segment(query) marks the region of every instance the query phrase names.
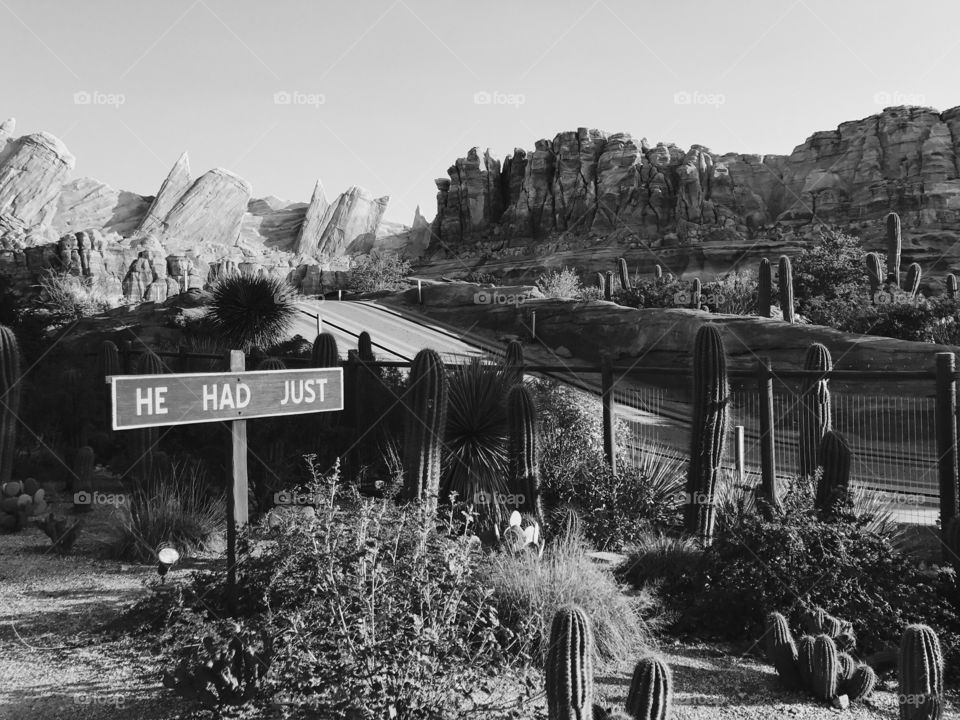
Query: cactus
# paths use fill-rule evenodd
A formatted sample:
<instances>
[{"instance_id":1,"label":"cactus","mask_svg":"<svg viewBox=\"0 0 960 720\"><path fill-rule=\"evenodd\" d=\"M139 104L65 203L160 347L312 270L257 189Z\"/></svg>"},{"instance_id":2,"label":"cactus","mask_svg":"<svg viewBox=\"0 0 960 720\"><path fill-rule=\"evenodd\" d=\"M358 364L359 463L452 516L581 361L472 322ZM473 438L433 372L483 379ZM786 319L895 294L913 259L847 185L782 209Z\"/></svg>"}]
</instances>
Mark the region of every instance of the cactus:
<instances>
[{"instance_id":1,"label":"cactus","mask_svg":"<svg viewBox=\"0 0 960 720\"><path fill-rule=\"evenodd\" d=\"M917 624L907 626L902 636L899 655L898 670L900 714L901 720L938 720L942 715L944 662L938 638L929 626Z\"/></svg>"},{"instance_id":2,"label":"cactus","mask_svg":"<svg viewBox=\"0 0 960 720\"><path fill-rule=\"evenodd\" d=\"M597 275L598 287L601 293L606 297L606 282L604 274L598 271L596 274Z\"/></svg>"},{"instance_id":3,"label":"cactus","mask_svg":"<svg viewBox=\"0 0 960 720\"><path fill-rule=\"evenodd\" d=\"M663 272L662 267L658 264L656 264L654 270L654 277L655 281L659 282L663 280Z\"/></svg>"},{"instance_id":4,"label":"cactus","mask_svg":"<svg viewBox=\"0 0 960 720\"><path fill-rule=\"evenodd\" d=\"M786 256L781 256L779 260L778 277L779 294L781 311L783 316L783 320L789 323L795 323L795 309L791 260Z\"/></svg>"},{"instance_id":5,"label":"cactus","mask_svg":"<svg viewBox=\"0 0 960 720\"><path fill-rule=\"evenodd\" d=\"M358 356L361 361L365 363L371 363L376 361L376 357L373 349L371 336L368 332L362 331L358 337Z\"/></svg>"},{"instance_id":6,"label":"cactus","mask_svg":"<svg viewBox=\"0 0 960 720\"><path fill-rule=\"evenodd\" d=\"M536 410L533 399L528 389L523 384L517 384L508 391L506 401L508 426L509 492L522 498L519 507L513 509L534 516L542 525L543 519L539 488Z\"/></svg>"},{"instance_id":7,"label":"cactus","mask_svg":"<svg viewBox=\"0 0 960 720\"><path fill-rule=\"evenodd\" d=\"M838 659L838 680L841 682L851 679L857 667L857 663L851 655L845 652L838 652L837 661Z\"/></svg>"},{"instance_id":8,"label":"cactus","mask_svg":"<svg viewBox=\"0 0 960 720\"><path fill-rule=\"evenodd\" d=\"M112 435L112 407L110 389L106 382L106 377L115 376L121 374L119 351L117 345L110 341L104 341L98 349L97 360L98 375L97 380L97 392L100 426L108 435Z\"/></svg>"},{"instance_id":9,"label":"cactus","mask_svg":"<svg viewBox=\"0 0 960 720\"><path fill-rule=\"evenodd\" d=\"M325 332L317 335L313 344L311 352L311 366L321 368L330 368L339 366L339 354L335 336L330 333Z\"/></svg>"},{"instance_id":10,"label":"cactus","mask_svg":"<svg viewBox=\"0 0 960 720\"><path fill-rule=\"evenodd\" d=\"M815 640L813 636L809 635L803 635L797 643L798 653L797 667L801 683L804 688L812 691L813 685L814 657L814 646Z\"/></svg>"},{"instance_id":11,"label":"cactus","mask_svg":"<svg viewBox=\"0 0 960 720\"><path fill-rule=\"evenodd\" d=\"M593 635L588 616L578 606L558 609L553 618L545 668L548 715L551 720L585 720L592 711L593 699Z\"/></svg>"},{"instance_id":12,"label":"cactus","mask_svg":"<svg viewBox=\"0 0 960 720\"><path fill-rule=\"evenodd\" d=\"M904 290L911 298L916 297L919 287L922 275L922 271L920 265L914 262L909 265L907 269L907 276Z\"/></svg>"},{"instance_id":13,"label":"cactus","mask_svg":"<svg viewBox=\"0 0 960 720\"><path fill-rule=\"evenodd\" d=\"M801 406L799 443L800 447L799 472L800 476L809 476L814 474L818 465L818 450L824 434L831 429L831 398L827 379L807 378L804 383ZM804 365L804 370L823 373L832 370L832 360L828 349L820 343L814 343L807 350Z\"/></svg>"},{"instance_id":14,"label":"cactus","mask_svg":"<svg viewBox=\"0 0 960 720\"><path fill-rule=\"evenodd\" d=\"M626 709L629 715L636 720L667 720L670 716L673 695L672 690L672 674L668 665L663 661L654 657L648 657L640 660L635 667L626 701Z\"/></svg>"},{"instance_id":15,"label":"cactus","mask_svg":"<svg viewBox=\"0 0 960 720\"><path fill-rule=\"evenodd\" d=\"M691 438L691 449L687 483L688 500L685 510L685 526L688 532L697 533L702 542L709 544L712 537L715 515L714 500L719 467L723 455L726 432L729 400L725 352L719 331L714 325L701 327L696 336L693 354L693 420Z\"/></svg>"},{"instance_id":16,"label":"cactus","mask_svg":"<svg viewBox=\"0 0 960 720\"><path fill-rule=\"evenodd\" d=\"M93 477L95 465L95 455L93 449L88 446L83 446L77 452L73 468L74 480L73 486L76 492L81 492L85 493L89 496L93 491ZM77 511L89 511L92 507L90 503L78 503L75 501L74 506Z\"/></svg>"},{"instance_id":17,"label":"cactus","mask_svg":"<svg viewBox=\"0 0 960 720\"><path fill-rule=\"evenodd\" d=\"M851 451L849 445L842 435L831 430L825 433L819 448L819 458L822 469L822 474L817 487L815 504L818 509L828 512L837 502L845 499L848 491L851 462Z\"/></svg>"},{"instance_id":18,"label":"cactus","mask_svg":"<svg viewBox=\"0 0 960 720\"><path fill-rule=\"evenodd\" d=\"M942 531L942 537L943 543L947 550L951 563L955 570L955 577L956 581L960 586L960 515L954 515L948 522L946 526Z\"/></svg>"},{"instance_id":19,"label":"cactus","mask_svg":"<svg viewBox=\"0 0 960 720\"><path fill-rule=\"evenodd\" d=\"M627 264L625 259L621 257L618 260L618 267L620 283L622 289L627 290L631 289L631 283Z\"/></svg>"},{"instance_id":20,"label":"cactus","mask_svg":"<svg viewBox=\"0 0 960 720\"><path fill-rule=\"evenodd\" d=\"M767 615L766 632L766 647L768 660L774 667L784 685L788 688L799 688L802 684L798 669L798 650L786 619L782 614L774 612Z\"/></svg>"},{"instance_id":21,"label":"cactus","mask_svg":"<svg viewBox=\"0 0 960 720\"><path fill-rule=\"evenodd\" d=\"M758 275L758 315L762 317L771 317L772 287L772 268L768 259L764 258L760 260Z\"/></svg>"},{"instance_id":22,"label":"cactus","mask_svg":"<svg viewBox=\"0 0 960 720\"><path fill-rule=\"evenodd\" d=\"M134 459L131 468L134 478L139 482L145 484L150 482L154 476L153 471L154 453L158 450L159 436L159 427L149 427L130 431L133 440L132 449ZM137 373L143 375L156 375L165 373L166 369L161 359L153 351L148 351L139 358Z\"/></svg>"},{"instance_id":23,"label":"cactus","mask_svg":"<svg viewBox=\"0 0 960 720\"><path fill-rule=\"evenodd\" d=\"M837 649L833 640L825 634L821 634L814 639L813 650L813 668L811 681L813 694L823 701L830 701L837 696L839 662Z\"/></svg>"},{"instance_id":24,"label":"cactus","mask_svg":"<svg viewBox=\"0 0 960 720\"><path fill-rule=\"evenodd\" d=\"M883 272L881 268L880 259L878 253L871 252L866 255L866 262L869 285L870 285L870 298L872 303L875 302L876 295L880 288L884 278Z\"/></svg>"},{"instance_id":25,"label":"cactus","mask_svg":"<svg viewBox=\"0 0 960 720\"><path fill-rule=\"evenodd\" d=\"M270 356L265 358L259 362L256 368L259 371L266 371L285 370L287 367L283 360L277 357Z\"/></svg>"},{"instance_id":26,"label":"cactus","mask_svg":"<svg viewBox=\"0 0 960 720\"><path fill-rule=\"evenodd\" d=\"M604 291L604 297L606 301L611 301L613 296L613 275L612 271L608 270L605 274Z\"/></svg>"},{"instance_id":27,"label":"cactus","mask_svg":"<svg viewBox=\"0 0 960 720\"><path fill-rule=\"evenodd\" d=\"M699 310L701 305L702 286L699 278L694 278L692 282L690 305L691 309Z\"/></svg>"},{"instance_id":28,"label":"cactus","mask_svg":"<svg viewBox=\"0 0 960 720\"><path fill-rule=\"evenodd\" d=\"M900 266L902 242L900 217L897 213L892 212L887 215L885 219L887 246L887 281L894 289L899 289Z\"/></svg>"},{"instance_id":29,"label":"cactus","mask_svg":"<svg viewBox=\"0 0 960 720\"><path fill-rule=\"evenodd\" d=\"M851 702L862 700L871 694L877 682L877 677L875 671L867 665L861 664L853 669L849 677L839 683L838 693L847 695Z\"/></svg>"},{"instance_id":30,"label":"cactus","mask_svg":"<svg viewBox=\"0 0 960 720\"><path fill-rule=\"evenodd\" d=\"M63 388L64 405L61 415L61 428L67 447L67 454L68 466L73 461L77 450L82 446L87 445L87 414L89 407L87 395L89 383L79 368L72 367L65 370L61 377ZM72 487L72 478L68 483L68 487Z\"/></svg>"},{"instance_id":31,"label":"cactus","mask_svg":"<svg viewBox=\"0 0 960 720\"><path fill-rule=\"evenodd\" d=\"M448 386L444 365L439 355L434 350L424 349L417 353L412 363L405 397L407 411L404 452L405 486L405 495L408 500L423 501L430 507L434 507L439 493L443 433L445 428Z\"/></svg>"},{"instance_id":32,"label":"cactus","mask_svg":"<svg viewBox=\"0 0 960 720\"><path fill-rule=\"evenodd\" d=\"M16 446L16 436L21 394L20 371L20 351L16 337L10 328L0 325L0 485L10 482Z\"/></svg>"},{"instance_id":33,"label":"cactus","mask_svg":"<svg viewBox=\"0 0 960 720\"><path fill-rule=\"evenodd\" d=\"M507 345L504 356L503 364L506 372L510 377L512 383L523 382L524 351L522 343L518 340L511 340Z\"/></svg>"},{"instance_id":34,"label":"cactus","mask_svg":"<svg viewBox=\"0 0 960 720\"><path fill-rule=\"evenodd\" d=\"M949 299L955 299L957 294L957 278L953 273L949 273L946 277L946 281L945 283L947 295Z\"/></svg>"}]
</instances>

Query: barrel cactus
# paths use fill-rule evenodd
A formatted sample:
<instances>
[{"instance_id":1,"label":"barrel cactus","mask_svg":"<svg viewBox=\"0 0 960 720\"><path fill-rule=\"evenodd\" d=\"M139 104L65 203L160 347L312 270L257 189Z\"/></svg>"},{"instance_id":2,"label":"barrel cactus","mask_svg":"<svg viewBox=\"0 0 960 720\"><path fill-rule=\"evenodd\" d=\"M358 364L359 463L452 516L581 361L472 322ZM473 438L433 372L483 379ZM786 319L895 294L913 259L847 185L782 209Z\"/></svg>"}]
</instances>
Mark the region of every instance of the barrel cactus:
<instances>
[{"instance_id":1,"label":"barrel cactus","mask_svg":"<svg viewBox=\"0 0 960 720\"><path fill-rule=\"evenodd\" d=\"M696 336L693 354L693 415L690 458L687 482L687 504L685 510L685 526L688 532L697 533L703 543L709 543L712 537L715 515L714 503L717 480L724 449L730 393L727 377L726 356L720 333L715 326L707 325L699 329Z\"/></svg>"},{"instance_id":2,"label":"barrel cactus","mask_svg":"<svg viewBox=\"0 0 960 720\"><path fill-rule=\"evenodd\" d=\"M938 720L942 717L944 661L939 641L935 633L929 626L917 624L907 626L902 636L898 662L899 698L900 716L901 720Z\"/></svg>"},{"instance_id":3,"label":"barrel cactus","mask_svg":"<svg viewBox=\"0 0 960 720\"><path fill-rule=\"evenodd\" d=\"M852 455L849 445L842 435L831 430L825 433L819 448L819 459L822 472L817 488L815 502L816 508L828 512L838 501L842 501L847 497Z\"/></svg>"},{"instance_id":4,"label":"barrel cactus","mask_svg":"<svg viewBox=\"0 0 960 720\"><path fill-rule=\"evenodd\" d=\"M909 265L907 269L907 275L904 290L911 298L916 296L918 292L922 275L922 271L920 265L914 262Z\"/></svg>"},{"instance_id":5,"label":"barrel cactus","mask_svg":"<svg viewBox=\"0 0 960 720\"><path fill-rule=\"evenodd\" d=\"M957 277L953 273L949 273L946 277L946 281L945 283L947 295L949 299L955 299L957 294Z\"/></svg>"},{"instance_id":6,"label":"barrel cactus","mask_svg":"<svg viewBox=\"0 0 960 720\"><path fill-rule=\"evenodd\" d=\"M516 384L510 390L506 397L508 430L509 483L510 493L518 497L519 507L512 508L533 516L542 523L543 516L540 499L536 415L536 410L531 393L523 384Z\"/></svg>"},{"instance_id":7,"label":"barrel cactus","mask_svg":"<svg viewBox=\"0 0 960 720\"><path fill-rule=\"evenodd\" d=\"M282 359L270 356L265 358L258 364L256 369L259 371L269 371L284 370L288 368Z\"/></svg>"},{"instance_id":8,"label":"barrel cactus","mask_svg":"<svg viewBox=\"0 0 960 720\"><path fill-rule=\"evenodd\" d=\"M857 667L857 663L851 655L845 652L838 652L837 661L838 659L838 679L842 682L850 679L853 675Z\"/></svg>"},{"instance_id":9,"label":"barrel cactus","mask_svg":"<svg viewBox=\"0 0 960 720\"><path fill-rule=\"evenodd\" d=\"M313 344L311 354L311 366L321 368L330 368L339 366L339 353L335 336L330 333L324 332L317 335Z\"/></svg>"},{"instance_id":10,"label":"barrel cactus","mask_svg":"<svg viewBox=\"0 0 960 720\"><path fill-rule=\"evenodd\" d=\"M631 284L628 267L625 259L621 257L618 260L618 269L621 289L626 290L631 289Z\"/></svg>"},{"instance_id":11,"label":"barrel cactus","mask_svg":"<svg viewBox=\"0 0 960 720\"><path fill-rule=\"evenodd\" d=\"M593 700L593 663L594 641L589 619L583 610L575 606L558 609L552 621L549 645L545 668L548 715L551 720L586 720L592 712Z\"/></svg>"},{"instance_id":12,"label":"barrel cactus","mask_svg":"<svg viewBox=\"0 0 960 720\"><path fill-rule=\"evenodd\" d=\"M895 212L890 212L885 219L887 250L887 281L894 289L899 289L901 253L902 246L901 223L899 215Z\"/></svg>"},{"instance_id":13,"label":"barrel cactus","mask_svg":"<svg viewBox=\"0 0 960 720\"><path fill-rule=\"evenodd\" d=\"M813 648L813 668L811 681L813 694L823 701L830 701L837 696L839 662L838 657L839 653L834 642L829 636L821 634L814 639Z\"/></svg>"},{"instance_id":14,"label":"barrel cactus","mask_svg":"<svg viewBox=\"0 0 960 720\"><path fill-rule=\"evenodd\" d=\"M373 349L372 340L370 334L366 331L362 331L358 336L358 356L361 361L365 363L375 362L376 358Z\"/></svg>"},{"instance_id":15,"label":"barrel cactus","mask_svg":"<svg viewBox=\"0 0 960 720\"><path fill-rule=\"evenodd\" d=\"M768 259L764 258L760 260L758 275L758 315L762 317L771 317L772 296L772 269L771 264Z\"/></svg>"},{"instance_id":16,"label":"barrel cactus","mask_svg":"<svg viewBox=\"0 0 960 720\"><path fill-rule=\"evenodd\" d=\"M876 295L880 288L885 277L881 266L879 255L875 252L871 252L866 255L866 263L868 279L870 287L870 296L871 302L875 301Z\"/></svg>"},{"instance_id":17,"label":"barrel cactus","mask_svg":"<svg viewBox=\"0 0 960 720\"><path fill-rule=\"evenodd\" d=\"M667 720L670 716L673 695L672 686L672 674L668 665L660 659L652 656L640 660L635 667L626 701L626 709L629 715L636 720Z\"/></svg>"},{"instance_id":18,"label":"barrel cactus","mask_svg":"<svg viewBox=\"0 0 960 720\"><path fill-rule=\"evenodd\" d=\"M827 378L808 378L804 381L801 406L799 443L800 447L799 474L803 476L812 476L818 466L818 450L824 434L831 429L831 398ZM828 349L820 343L814 343L808 349L805 357L804 370L823 373L832 370L832 360Z\"/></svg>"},{"instance_id":19,"label":"barrel cactus","mask_svg":"<svg viewBox=\"0 0 960 720\"><path fill-rule=\"evenodd\" d=\"M847 695L850 701L858 701L867 697L872 693L877 681L877 677L875 671L867 665L861 664L854 668L852 672L848 678L840 682L838 689L838 693Z\"/></svg>"},{"instance_id":20,"label":"barrel cactus","mask_svg":"<svg viewBox=\"0 0 960 720\"><path fill-rule=\"evenodd\" d=\"M782 614L774 612L767 615L766 628L766 648L768 660L774 667L784 685L789 688L798 688L802 686L801 680L798 669L798 650L786 619Z\"/></svg>"},{"instance_id":21,"label":"barrel cactus","mask_svg":"<svg viewBox=\"0 0 960 720\"><path fill-rule=\"evenodd\" d=\"M807 689L812 691L813 685L814 657L814 650L815 638L811 635L803 635L797 643L798 657L797 664L798 672L802 686Z\"/></svg>"},{"instance_id":22,"label":"barrel cactus","mask_svg":"<svg viewBox=\"0 0 960 720\"><path fill-rule=\"evenodd\" d=\"M448 396L448 382L444 366L439 354L429 348L417 353L412 364L404 397L407 411L404 444L405 497L409 500L421 501L433 508L439 493L441 470L441 462Z\"/></svg>"},{"instance_id":23,"label":"barrel cactus","mask_svg":"<svg viewBox=\"0 0 960 720\"><path fill-rule=\"evenodd\" d=\"M0 486L11 480L14 456L16 449L16 436L21 395L20 370L20 354L19 345L13 331L8 327L0 325Z\"/></svg>"},{"instance_id":24,"label":"barrel cactus","mask_svg":"<svg viewBox=\"0 0 960 720\"><path fill-rule=\"evenodd\" d=\"M778 279L780 306L784 321L791 323L795 323L795 308L791 260L786 256L781 256L779 260Z\"/></svg>"}]
</instances>

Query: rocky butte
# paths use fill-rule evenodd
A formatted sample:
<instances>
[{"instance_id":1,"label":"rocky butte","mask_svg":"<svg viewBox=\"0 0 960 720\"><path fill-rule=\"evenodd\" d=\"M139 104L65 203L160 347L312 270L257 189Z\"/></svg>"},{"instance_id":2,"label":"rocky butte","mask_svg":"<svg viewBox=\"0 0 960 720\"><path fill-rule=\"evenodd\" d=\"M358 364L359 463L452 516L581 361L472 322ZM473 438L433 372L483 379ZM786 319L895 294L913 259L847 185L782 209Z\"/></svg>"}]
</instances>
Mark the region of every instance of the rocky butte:
<instances>
[{"instance_id":1,"label":"rocky butte","mask_svg":"<svg viewBox=\"0 0 960 720\"><path fill-rule=\"evenodd\" d=\"M152 198L116 189L90 178L71 179L76 161L62 142L45 132L15 138L13 119L0 124L0 273L16 291L29 289L43 271L58 270L100 279L127 303L162 299L186 289L206 286L220 274L239 270L283 276L308 295L337 288L354 255L378 249L398 251L413 259L422 275L462 276L474 270L528 280L546 268L570 265L585 271L610 269L614 258L622 256L643 273L658 263L676 274L708 275L755 263L760 255L793 253L812 242L820 225L835 225L862 236L870 249L882 249L881 216L894 209L903 218L904 262L920 262L928 278L960 270L960 108L890 107L875 115L815 133L788 155L719 154L697 144L688 149L583 127L535 142L532 150L516 149L502 162L475 147L451 166L446 177L437 180L437 212L431 223L417 211L411 227L384 221L388 200L353 186L330 200L319 180L307 202L287 202L271 196L254 199L249 182L220 167L194 176L185 152L174 164Z\"/></svg>"}]
</instances>

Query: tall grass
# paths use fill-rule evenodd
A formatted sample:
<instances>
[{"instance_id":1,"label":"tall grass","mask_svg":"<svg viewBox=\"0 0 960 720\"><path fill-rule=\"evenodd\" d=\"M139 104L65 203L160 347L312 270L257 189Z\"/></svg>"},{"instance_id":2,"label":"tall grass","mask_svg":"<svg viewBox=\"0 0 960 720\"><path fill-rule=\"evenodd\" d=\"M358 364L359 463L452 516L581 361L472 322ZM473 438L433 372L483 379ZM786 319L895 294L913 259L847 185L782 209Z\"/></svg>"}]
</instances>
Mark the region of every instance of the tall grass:
<instances>
[{"instance_id":1,"label":"tall grass","mask_svg":"<svg viewBox=\"0 0 960 720\"><path fill-rule=\"evenodd\" d=\"M77 319L97 314L118 305L120 300L118 295L111 294L109 287L103 279L84 278L67 273L60 273L49 270L40 275L38 282L40 290L40 302L54 313L66 318Z\"/></svg>"}]
</instances>

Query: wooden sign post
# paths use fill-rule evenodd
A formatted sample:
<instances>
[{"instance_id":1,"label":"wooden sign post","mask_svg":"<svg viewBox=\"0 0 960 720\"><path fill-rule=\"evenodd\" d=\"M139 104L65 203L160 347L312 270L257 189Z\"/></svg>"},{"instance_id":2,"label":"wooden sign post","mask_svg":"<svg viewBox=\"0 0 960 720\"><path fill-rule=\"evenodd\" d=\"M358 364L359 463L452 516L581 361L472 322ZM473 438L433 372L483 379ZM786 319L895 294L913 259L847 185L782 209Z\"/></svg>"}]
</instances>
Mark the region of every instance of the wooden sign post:
<instances>
[{"instance_id":1,"label":"wooden sign post","mask_svg":"<svg viewBox=\"0 0 960 720\"><path fill-rule=\"evenodd\" d=\"M236 527L248 523L247 419L309 413L340 411L344 409L343 369L339 367L245 372L245 357L242 351L228 351L227 358L229 371L225 373L191 373L152 375L124 375L107 377L111 387L113 430L217 422L229 422L231 442L230 466L231 488L227 495L227 559L228 601L232 604L236 596Z\"/></svg>"}]
</instances>

